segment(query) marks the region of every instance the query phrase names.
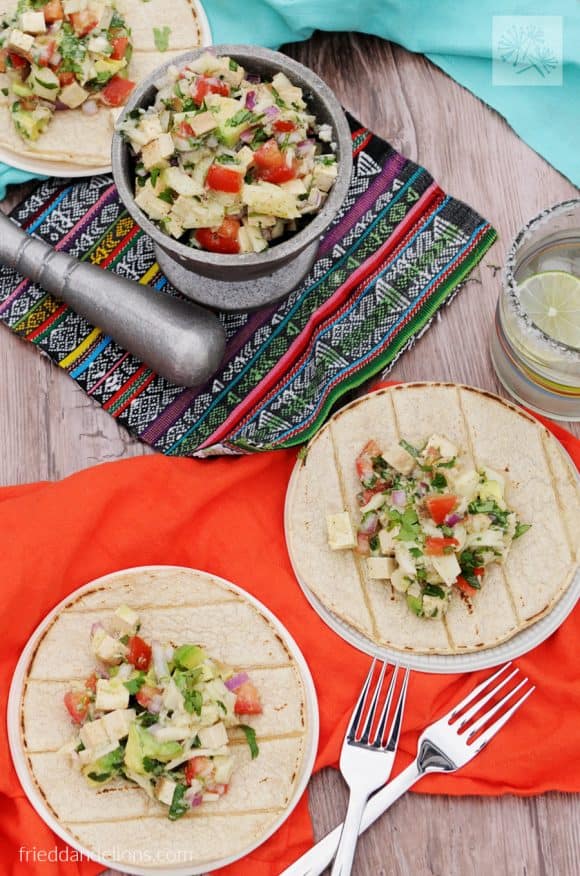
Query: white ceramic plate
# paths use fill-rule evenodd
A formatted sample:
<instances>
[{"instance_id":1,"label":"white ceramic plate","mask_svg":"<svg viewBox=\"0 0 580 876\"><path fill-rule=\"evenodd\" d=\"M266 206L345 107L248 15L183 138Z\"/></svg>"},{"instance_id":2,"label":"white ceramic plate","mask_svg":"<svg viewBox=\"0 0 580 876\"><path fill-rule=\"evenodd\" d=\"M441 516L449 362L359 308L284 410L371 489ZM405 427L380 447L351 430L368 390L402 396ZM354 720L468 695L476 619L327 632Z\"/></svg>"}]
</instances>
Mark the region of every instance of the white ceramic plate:
<instances>
[{"instance_id":1,"label":"white ceramic plate","mask_svg":"<svg viewBox=\"0 0 580 876\"><path fill-rule=\"evenodd\" d=\"M574 609L580 597L580 568L576 572L573 581L548 614L504 642L485 650L462 654L411 654L407 652L378 645L327 608L313 592L299 574L292 553L289 531L289 518L293 487L301 461L297 460L288 485L285 503L285 523L286 543L295 576L309 603L324 622L339 636L362 652L417 671L441 674L468 672L494 667L521 656L539 645L555 632ZM562 451L570 460L575 470L575 465L563 447Z\"/></svg>"},{"instance_id":2,"label":"white ceramic plate","mask_svg":"<svg viewBox=\"0 0 580 876\"><path fill-rule=\"evenodd\" d=\"M16 169L43 176L53 177L76 178L88 177L111 172L111 164L95 166L76 165L72 163L55 161L27 156L23 156L5 147L0 146L0 161ZM202 36L202 45L207 46L212 45L212 37L210 25L204 8L199 0L191 0L191 4L197 14Z\"/></svg>"},{"instance_id":3,"label":"white ceramic plate","mask_svg":"<svg viewBox=\"0 0 580 876\"><path fill-rule=\"evenodd\" d=\"M314 684L307 664L296 642L276 616L260 602L241 588L218 576L207 573L208 577L227 586L258 610L274 628L297 664L304 688L306 705L306 733L303 759L293 794L285 810L257 841L232 856L201 865L176 866L169 869L159 868L142 868L99 856L72 837L47 806L30 774L22 746L20 722L20 707L28 665L42 635L54 618L70 601L97 586L107 584L121 574L129 572L143 572L172 569L183 571L185 567L159 566L146 566L120 570L89 582L70 594L49 613L33 633L21 654L12 679L8 700L7 721L10 751L19 780L28 799L36 811L54 833L79 852L106 867L118 866L123 872L137 876L164 876L196 876L225 866L246 856L268 839L287 819L299 801L309 782L318 748L319 728L318 704ZM169 820L168 830L172 829Z\"/></svg>"}]
</instances>

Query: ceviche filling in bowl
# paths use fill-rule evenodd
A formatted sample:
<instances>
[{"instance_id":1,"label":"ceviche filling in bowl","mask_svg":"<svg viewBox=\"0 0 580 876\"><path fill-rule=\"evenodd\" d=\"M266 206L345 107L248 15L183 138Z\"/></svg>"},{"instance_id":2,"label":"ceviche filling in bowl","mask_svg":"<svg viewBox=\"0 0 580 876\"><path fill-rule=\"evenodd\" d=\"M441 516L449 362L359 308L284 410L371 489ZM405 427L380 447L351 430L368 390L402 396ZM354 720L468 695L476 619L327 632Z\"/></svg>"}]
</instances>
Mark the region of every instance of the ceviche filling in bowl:
<instances>
[{"instance_id":1,"label":"ceviche filling in bowl","mask_svg":"<svg viewBox=\"0 0 580 876\"><path fill-rule=\"evenodd\" d=\"M428 618L439 618L447 611L453 590L468 598L474 597L485 584L485 572L491 564L504 562L513 541L525 533L531 526L522 522L506 502L506 475L486 467L475 468L462 457L456 445L443 435L433 434L417 447L404 439L397 445L382 447L372 439L361 449L355 464L360 486L358 497L359 517L356 528L352 526L348 511L327 515L329 547L335 550L353 548L365 560L367 577L388 582L398 593L405 594L408 607L415 615Z\"/></svg>"},{"instance_id":2,"label":"ceviche filling in bowl","mask_svg":"<svg viewBox=\"0 0 580 876\"><path fill-rule=\"evenodd\" d=\"M292 84L285 74L279 71L270 79L251 74L233 59L205 53L180 71L172 65L158 85L154 105L129 112L119 123L120 132L130 144L136 156L135 200L140 209L166 233L198 249L228 254L261 252L278 240L302 227L300 223L320 210L338 176L332 126L321 123L309 112L302 89Z\"/></svg>"},{"instance_id":3,"label":"ceviche filling in bowl","mask_svg":"<svg viewBox=\"0 0 580 876\"><path fill-rule=\"evenodd\" d=\"M130 30L113 3L102 0L19 0L17 10L0 21L0 86L2 97L10 103L12 121L21 138L27 141L36 141L47 128L55 111L82 109L88 116L99 112L99 106L118 107L125 103L135 84L127 78L127 67L131 57L132 47Z\"/></svg>"},{"instance_id":4,"label":"ceviche filling in bowl","mask_svg":"<svg viewBox=\"0 0 580 876\"><path fill-rule=\"evenodd\" d=\"M236 763L232 742L232 731L243 731L252 760L260 755L255 732L246 720L263 712L259 693L246 672L224 664L210 657L203 647L195 644L170 645L157 641L147 641L139 635L140 624L138 613L123 604L103 623L94 623L89 644L96 661L94 674L64 693L64 704L75 727L74 737L62 749L91 786L99 788L116 779L126 779L138 786L150 797L165 807L168 818L174 820L203 804L218 801L227 791Z\"/></svg>"}]
</instances>

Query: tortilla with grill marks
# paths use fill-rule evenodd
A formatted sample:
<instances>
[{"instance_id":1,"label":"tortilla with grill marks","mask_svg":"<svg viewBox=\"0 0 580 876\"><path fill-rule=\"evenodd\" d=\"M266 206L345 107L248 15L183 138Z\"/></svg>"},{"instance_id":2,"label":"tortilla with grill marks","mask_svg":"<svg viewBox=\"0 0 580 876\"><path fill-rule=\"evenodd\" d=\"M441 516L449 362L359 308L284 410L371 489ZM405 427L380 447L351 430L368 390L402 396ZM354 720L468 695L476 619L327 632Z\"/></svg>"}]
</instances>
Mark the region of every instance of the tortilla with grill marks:
<instances>
[{"instance_id":1,"label":"tortilla with grill marks","mask_svg":"<svg viewBox=\"0 0 580 876\"><path fill-rule=\"evenodd\" d=\"M515 406L491 394L470 387L438 383L416 383L381 389L353 402L334 415L309 444L304 460L298 462L289 487L286 512L288 547L296 575L329 610L378 645L419 654L454 654L486 649L503 642L547 614L571 584L580 559L580 492L577 473L555 437L539 422ZM328 545L326 516L347 510L355 527L360 517L357 495L361 489L354 462L366 442L373 438L383 449L404 439L419 447L434 431L446 437L459 448L459 457L477 468L486 466L506 474L506 502L522 521L532 524L532 530L512 544L504 564L487 567L480 592L467 599L455 587L446 616L437 619L418 617L408 609L405 597L393 589L390 583L369 579L364 560L351 550L331 550Z\"/></svg>"},{"instance_id":2,"label":"tortilla with grill marks","mask_svg":"<svg viewBox=\"0 0 580 876\"><path fill-rule=\"evenodd\" d=\"M116 118L122 110L100 106L97 115L89 116L80 108L56 112L46 131L35 141L24 141L15 129L11 116L8 98L0 94L0 145L18 155L88 167L103 167L110 164L111 144ZM202 25L195 4L189 0L117 0L116 7L131 30L133 54L128 66L128 78L137 83L162 64L185 51L202 45L203 37ZM167 35L167 49L161 53L155 46L155 29L169 28ZM0 18L17 10L18 0L0 0Z\"/></svg>"},{"instance_id":3,"label":"tortilla with grill marks","mask_svg":"<svg viewBox=\"0 0 580 876\"><path fill-rule=\"evenodd\" d=\"M308 727L305 689L298 665L271 621L237 592L209 574L183 568L159 567L116 573L70 600L43 632L28 665L20 707L21 744L31 778L46 807L69 836L99 855L114 853L110 865L126 863L135 854L141 867L198 865L233 855L259 841L279 818L292 800L305 758ZM59 749L69 741L74 730L63 703L63 696L73 682L94 671L94 657L90 651L90 627L95 621L104 619L123 603L139 612L143 637L178 643L190 641L205 645L210 656L241 670L248 669L261 697L263 713L245 719L255 730L260 751L253 761L242 729L231 728L232 751L236 764L227 794L186 814L177 822L169 821L164 807L131 782L119 777L100 788L91 787Z\"/></svg>"}]
</instances>

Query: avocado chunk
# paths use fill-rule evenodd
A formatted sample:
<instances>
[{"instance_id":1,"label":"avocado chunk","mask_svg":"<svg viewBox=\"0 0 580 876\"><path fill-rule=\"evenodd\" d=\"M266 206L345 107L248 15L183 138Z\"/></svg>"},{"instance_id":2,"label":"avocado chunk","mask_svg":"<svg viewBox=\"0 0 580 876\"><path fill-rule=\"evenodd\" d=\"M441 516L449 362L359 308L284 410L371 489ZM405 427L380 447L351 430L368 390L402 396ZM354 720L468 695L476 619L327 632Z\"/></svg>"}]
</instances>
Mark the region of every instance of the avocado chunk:
<instances>
[{"instance_id":1,"label":"avocado chunk","mask_svg":"<svg viewBox=\"0 0 580 876\"><path fill-rule=\"evenodd\" d=\"M410 610L418 616L421 616L423 612L422 600L422 596L415 596L407 593L406 600L407 598L407 604Z\"/></svg>"},{"instance_id":2,"label":"avocado chunk","mask_svg":"<svg viewBox=\"0 0 580 876\"><path fill-rule=\"evenodd\" d=\"M165 763L171 761L182 753L182 748L180 744L174 741L160 742L145 728L133 723L130 727L124 757L124 762L128 771L143 775L147 773L144 762L145 758L154 759Z\"/></svg>"},{"instance_id":3,"label":"avocado chunk","mask_svg":"<svg viewBox=\"0 0 580 876\"><path fill-rule=\"evenodd\" d=\"M37 140L46 129L53 113L46 107L38 107L34 110L24 110L18 101L12 104L11 113L16 128L24 139L33 141Z\"/></svg>"},{"instance_id":4,"label":"avocado chunk","mask_svg":"<svg viewBox=\"0 0 580 876\"><path fill-rule=\"evenodd\" d=\"M109 752L83 768L82 772L91 784L97 785L101 785L107 782L121 771L123 764L123 749L120 745L119 747Z\"/></svg>"},{"instance_id":5,"label":"avocado chunk","mask_svg":"<svg viewBox=\"0 0 580 876\"><path fill-rule=\"evenodd\" d=\"M182 669L187 670L193 669L202 664L208 656L202 647L195 645L182 645L175 650L173 656L173 661L176 666Z\"/></svg>"}]
</instances>

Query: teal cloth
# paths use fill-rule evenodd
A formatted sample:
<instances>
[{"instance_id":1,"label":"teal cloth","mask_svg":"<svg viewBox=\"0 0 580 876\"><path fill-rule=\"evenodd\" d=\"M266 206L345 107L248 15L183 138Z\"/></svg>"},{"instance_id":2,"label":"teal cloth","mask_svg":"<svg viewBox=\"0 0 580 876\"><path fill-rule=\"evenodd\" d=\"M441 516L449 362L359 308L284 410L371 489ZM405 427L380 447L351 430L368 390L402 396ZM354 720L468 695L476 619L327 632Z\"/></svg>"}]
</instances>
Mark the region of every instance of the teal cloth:
<instances>
[{"instance_id":1,"label":"teal cloth","mask_svg":"<svg viewBox=\"0 0 580 876\"><path fill-rule=\"evenodd\" d=\"M355 31L376 35L424 54L451 76L503 115L522 138L576 185L580 184L580 3L576 0L511 0L500 3L495 0L365 0L338 3L334 0L232 0L205 0L204 5L210 21L214 43L250 43L275 48L285 43L307 39L314 30ZM4 196L6 184L22 181L22 174L0 165L0 198ZM526 63L526 53L537 65L537 71ZM561 51L557 41L559 32L564 36ZM379 83L368 83L368 87L376 88ZM501 61L500 50L507 56Z\"/></svg>"}]
</instances>

